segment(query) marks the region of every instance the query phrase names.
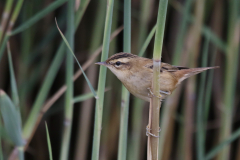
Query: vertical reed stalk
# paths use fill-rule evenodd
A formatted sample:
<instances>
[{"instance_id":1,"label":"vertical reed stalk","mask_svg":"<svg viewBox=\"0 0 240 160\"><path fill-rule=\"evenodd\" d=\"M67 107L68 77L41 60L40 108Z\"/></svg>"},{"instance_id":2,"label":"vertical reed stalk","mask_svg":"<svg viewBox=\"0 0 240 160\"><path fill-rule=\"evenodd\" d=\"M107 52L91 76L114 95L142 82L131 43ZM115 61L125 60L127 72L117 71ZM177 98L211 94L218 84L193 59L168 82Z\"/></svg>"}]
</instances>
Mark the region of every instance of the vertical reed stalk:
<instances>
[{"instance_id":1,"label":"vertical reed stalk","mask_svg":"<svg viewBox=\"0 0 240 160\"><path fill-rule=\"evenodd\" d=\"M95 99L91 98L91 99L85 101L80 105L82 106L79 113L79 122L78 129L77 144L75 154L75 159L77 160L81 159L82 160L86 159L88 151L89 145L89 141L92 119L92 115L91 117L94 107L94 103ZM106 0L102 0L98 2L99 4L97 8L96 15L93 25L93 29L91 37L91 41L89 55L94 53L94 49L95 50L100 46L103 34L102 34L104 27L104 20L106 9ZM86 74L90 81L94 88L96 86L97 78L97 65L91 65L88 69ZM87 82L84 82L84 93L86 93L90 92L90 90L87 84Z\"/></svg>"},{"instance_id":2,"label":"vertical reed stalk","mask_svg":"<svg viewBox=\"0 0 240 160\"><path fill-rule=\"evenodd\" d=\"M174 55L172 63L175 65L179 65L181 57L182 50L184 41L183 41L186 31L188 22L188 18L190 14L190 10L192 5L193 0L187 0L183 11L183 18L178 32L176 44L174 52Z\"/></svg>"},{"instance_id":3,"label":"vertical reed stalk","mask_svg":"<svg viewBox=\"0 0 240 160\"><path fill-rule=\"evenodd\" d=\"M140 151L141 148L144 143L140 143L145 141L145 137L141 139L142 133L142 128L143 120L142 116L145 103L144 101L138 98L134 97L133 108L133 115L131 119L132 130L133 130L131 134L130 135L129 145L128 154L128 158L126 159L135 159L139 160L143 155ZM141 11L140 15L139 32L139 36L137 36L138 40L137 44L138 46L138 52L139 54L142 47L147 36L148 26L153 5L153 0L147 0L149 1L141 0ZM146 47L144 51L143 54L146 50Z\"/></svg>"},{"instance_id":4,"label":"vertical reed stalk","mask_svg":"<svg viewBox=\"0 0 240 160\"><path fill-rule=\"evenodd\" d=\"M118 160L124 160L126 159L127 149L127 139L128 123L129 105L129 97L130 95L127 89L122 85L122 91L121 110L120 131L119 136L118 155ZM124 34L123 51L126 52L131 53L131 0L124 0Z\"/></svg>"},{"instance_id":5,"label":"vertical reed stalk","mask_svg":"<svg viewBox=\"0 0 240 160\"><path fill-rule=\"evenodd\" d=\"M174 120L173 115L177 114L176 113L177 108L182 87L177 89L173 93L166 101L163 108L163 117L161 123L161 127L162 129L160 138L159 143L159 158L162 159L164 154L165 145L166 143L170 143L167 138L168 134L168 130L171 130L170 127L174 128ZM181 58L181 54L183 50L185 34L186 34L187 27L188 21L187 17L189 16L192 4L192 0L187 0L185 3L185 7L184 7L182 20L180 25L175 46L172 62L172 64L177 65L182 65L183 58L182 60ZM170 139L174 138L172 137L168 138Z\"/></svg>"},{"instance_id":6,"label":"vertical reed stalk","mask_svg":"<svg viewBox=\"0 0 240 160\"><path fill-rule=\"evenodd\" d=\"M158 15L157 22L157 26L155 38L153 56L153 71L152 88L154 96L151 99L150 107L149 111L151 115L150 117L151 117L149 124L150 129L151 133L157 136L159 135L159 124L160 112L161 102L159 98L160 96L160 73L161 61L162 51L163 41L165 26L166 17L168 4L168 0L161 0L159 3ZM152 160L158 160L159 139L156 137L150 137L150 134L148 137L148 141L150 142L151 148L151 154ZM147 147L150 148L150 146Z\"/></svg>"},{"instance_id":7,"label":"vertical reed stalk","mask_svg":"<svg viewBox=\"0 0 240 160\"><path fill-rule=\"evenodd\" d=\"M239 9L240 4L239 0L231 0L233 1L229 1L229 14L227 42L228 46L226 56L226 66L224 90L223 95L224 93L223 108L221 118L221 123L222 125L220 129L220 141L224 140L225 139L231 134L233 115L234 104L235 100L235 95L237 78L238 68L239 46L239 37L240 33L239 28ZM218 160L226 160L230 158L230 146L227 146L218 156Z\"/></svg>"},{"instance_id":8,"label":"vertical reed stalk","mask_svg":"<svg viewBox=\"0 0 240 160\"><path fill-rule=\"evenodd\" d=\"M197 158L198 160L202 160L204 158L205 154L205 137L204 132L205 134L204 127L205 129L204 120L204 112L205 106L203 105L204 99L205 88L206 78L206 72L205 72L201 74L201 78L200 82L198 98L197 107L197 141L196 145L197 151ZM202 58L202 62L201 66L204 67L208 66L207 65L208 54L209 38L207 38L204 44Z\"/></svg>"},{"instance_id":9,"label":"vertical reed stalk","mask_svg":"<svg viewBox=\"0 0 240 160\"><path fill-rule=\"evenodd\" d=\"M98 85L98 90L97 92L98 98L96 102L95 113L94 132L93 142L92 155L92 160L98 160L99 158L100 142L102 126L102 116L103 110L104 94L106 78L106 72L107 68L103 66L100 66L99 80ZM104 36L103 41L103 49L101 59L101 61L105 61L108 57L109 48L110 38L111 29L112 19L113 8L114 0L108 0L107 5L107 10L105 22Z\"/></svg>"},{"instance_id":10,"label":"vertical reed stalk","mask_svg":"<svg viewBox=\"0 0 240 160\"><path fill-rule=\"evenodd\" d=\"M114 119L118 119L119 121L120 114L119 110L117 107L113 107L114 104L120 104L121 96L120 98L121 92L120 94L119 90L121 86L121 83L116 84L117 77L113 74L109 73L106 78L106 84L108 84L108 86L112 87L112 91L106 92L105 97L105 107L104 107L102 124L103 128L102 133L102 151L99 160L103 160L108 159L112 156L111 155L115 154L115 150L117 146L113 148L111 144L116 144L118 141L118 135L114 135L114 133L119 131L119 129L113 132L108 132L113 129L111 126L112 122L112 117L115 117ZM115 0L114 5L113 11L112 30L113 31L117 29L119 18L119 9L118 11L119 4L119 0ZM116 53L117 49L118 39L113 39L110 45L109 52L109 57ZM113 114L118 114L117 118ZM114 129L119 127L119 125L117 125ZM117 92L117 95L112 94ZM117 99L113 98L115 97L119 97ZM110 138L110 136L112 137L114 138ZM123 25L122 28L123 30ZM114 139L113 141L111 140Z\"/></svg>"},{"instance_id":11,"label":"vertical reed stalk","mask_svg":"<svg viewBox=\"0 0 240 160\"><path fill-rule=\"evenodd\" d=\"M66 80L67 88L65 96L65 114L64 119L63 136L61 150L61 154L60 158L61 160L65 160L68 159L69 150L70 146L70 141L72 124L73 114L73 84L72 80L74 68L73 67L73 57L71 52L67 49L66 70ZM70 47L74 49L74 8L75 0L70 0L67 5L67 30L68 34L67 35L67 39L69 43Z\"/></svg>"},{"instance_id":12,"label":"vertical reed stalk","mask_svg":"<svg viewBox=\"0 0 240 160\"><path fill-rule=\"evenodd\" d=\"M193 78L188 79L186 88L185 97L184 119L184 141L183 139L184 147L184 159L189 160L193 159L193 154L192 150L193 146L193 135L194 123L193 125L194 119L194 109L196 93L196 77L191 77ZM190 29L190 45L189 50L190 54L189 59L189 66L192 68L196 67L198 57L200 48L201 32L203 23L204 15L204 10L205 0L197 0L195 4L195 10L196 20L192 27Z\"/></svg>"}]
</instances>

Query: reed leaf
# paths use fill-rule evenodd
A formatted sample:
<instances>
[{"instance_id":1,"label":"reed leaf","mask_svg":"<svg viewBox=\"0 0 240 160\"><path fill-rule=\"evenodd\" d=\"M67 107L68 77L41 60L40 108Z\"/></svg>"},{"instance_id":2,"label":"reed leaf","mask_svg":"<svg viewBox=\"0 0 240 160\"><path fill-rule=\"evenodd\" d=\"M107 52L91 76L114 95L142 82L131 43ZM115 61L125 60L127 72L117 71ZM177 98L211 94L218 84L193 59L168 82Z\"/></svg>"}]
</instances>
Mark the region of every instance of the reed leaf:
<instances>
[{"instance_id":1,"label":"reed leaf","mask_svg":"<svg viewBox=\"0 0 240 160\"><path fill-rule=\"evenodd\" d=\"M1 59L5 50L6 45L9 38L9 36L7 35L5 36L0 48L0 61L1 63Z\"/></svg>"},{"instance_id":2,"label":"reed leaf","mask_svg":"<svg viewBox=\"0 0 240 160\"><path fill-rule=\"evenodd\" d=\"M154 35L156 31L156 25L155 25L150 32L145 41L141 49L140 50L139 54L137 55L140 56L142 57L144 54L148 46Z\"/></svg>"},{"instance_id":3,"label":"reed leaf","mask_svg":"<svg viewBox=\"0 0 240 160\"><path fill-rule=\"evenodd\" d=\"M207 160L213 159L217 154L218 153L228 145L238 138L240 135L240 128L238 129L233 133L232 134L230 137L223 141L218 145L209 151L209 152L204 159Z\"/></svg>"},{"instance_id":4,"label":"reed leaf","mask_svg":"<svg viewBox=\"0 0 240 160\"><path fill-rule=\"evenodd\" d=\"M10 48L9 42L8 44L8 57L9 65L10 75L10 79L12 94L12 99L14 104L17 108L18 110L19 108L19 99L17 85L16 81L13 67L12 58Z\"/></svg>"},{"instance_id":5,"label":"reed leaf","mask_svg":"<svg viewBox=\"0 0 240 160\"><path fill-rule=\"evenodd\" d=\"M77 103L82 102L91 98L94 97L93 93L91 93L93 92L89 93L77 96L73 98L73 103Z\"/></svg>"},{"instance_id":6,"label":"reed leaf","mask_svg":"<svg viewBox=\"0 0 240 160\"><path fill-rule=\"evenodd\" d=\"M73 99L73 103L78 103L84 101L93 97L94 97L93 93L91 92L92 93L88 93L74 97ZM110 90L108 89L104 90L106 91Z\"/></svg>"},{"instance_id":7,"label":"reed leaf","mask_svg":"<svg viewBox=\"0 0 240 160\"><path fill-rule=\"evenodd\" d=\"M68 0L58 0L53 2L50 5L43 10L42 10L34 16L24 23L22 24L11 32L10 35L12 36L21 32L25 30L30 27L41 19L54 10L60 6Z\"/></svg>"},{"instance_id":8,"label":"reed leaf","mask_svg":"<svg viewBox=\"0 0 240 160\"><path fill-rule=\"evenodd\" d=\"M76 57L71 48L67 40L59 28L57 24L57 20L56 22L57 27L59 31L59 32L61 35L63 39L63 40L71 53L77 62L79 67L81 70L86 80L91 91L96 99L98 98L96 93L91 84L85 73Z\"/></svg>"},{"instance_id":9,"label":"reed leaf","mask_svg":"<svg viewBox=\"0 0 240 160\"><path fill-rule=\"evenodd\" d=\"M16 146L20 146L24 145L24 142L22 138L21 127L21 120L19 116L20 115L19 111L11 100L3 90L0 90L0 109L4 124L6 131L8 134L10 138L14 143Z\"/></svg>"},{"instance_id":10,"label":"reed leaf","mask_svg":"<svg viewBox=\"0 0 240 160\"><path fill-rule=\"evenodd\" d=\"M49 159L52 160L53 160L52 155L52 150L50 138L47 124L45 121L46 132L47 138L48 147L49 155Z\"/></svg>"}]
</instances>

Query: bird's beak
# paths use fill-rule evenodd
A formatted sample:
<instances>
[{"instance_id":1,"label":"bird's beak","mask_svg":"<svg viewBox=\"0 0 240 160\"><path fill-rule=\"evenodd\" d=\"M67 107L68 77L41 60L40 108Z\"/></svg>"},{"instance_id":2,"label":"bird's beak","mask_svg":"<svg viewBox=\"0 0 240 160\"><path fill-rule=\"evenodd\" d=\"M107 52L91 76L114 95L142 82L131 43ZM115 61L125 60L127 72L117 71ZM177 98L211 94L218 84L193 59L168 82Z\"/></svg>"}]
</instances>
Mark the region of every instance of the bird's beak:
<instances>
[{"instance_id":1,"label":"bird's beak","mask_svg":"<svg viewBox=\"0 0 240 160\"><path fill-rule=\"evenodd\" d=\"M107 63L105 62L98 62L94 64L100 65L107 66Z\"/></svg>"}]
</instances>

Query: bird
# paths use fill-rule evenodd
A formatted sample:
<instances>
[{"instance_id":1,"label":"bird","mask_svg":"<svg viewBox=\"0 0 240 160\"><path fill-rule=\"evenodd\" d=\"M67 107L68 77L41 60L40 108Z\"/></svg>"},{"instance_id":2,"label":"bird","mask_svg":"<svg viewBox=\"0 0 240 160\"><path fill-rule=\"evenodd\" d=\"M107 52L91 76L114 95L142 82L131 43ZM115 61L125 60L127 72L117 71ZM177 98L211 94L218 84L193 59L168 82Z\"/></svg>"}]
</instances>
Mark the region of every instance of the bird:
<instances>
[{"instance_id":1,"label":"bird","mask_svg":"<svg viewBox=\"0 0 240 160\"><path fill-rule=\"evenodd\" d=\"M151 97L154 96L151 88L152 84L153 72L153 60L148 58L140 57L134 54L124 52L120 52L113 55L103 62L98 62L94 64L105 66L112 71L127 89L130 93L139 98L145 101L150 102ZM160 71L160 95L159 99L162 101L167 97L172 94L172 93L181 83L181 82L190 77L197 74L207 70L212 69L219 68L219 66L211 67L193 68L189 68L180 66L176 66L161 62Z\"/></svg>"}]
</instances>

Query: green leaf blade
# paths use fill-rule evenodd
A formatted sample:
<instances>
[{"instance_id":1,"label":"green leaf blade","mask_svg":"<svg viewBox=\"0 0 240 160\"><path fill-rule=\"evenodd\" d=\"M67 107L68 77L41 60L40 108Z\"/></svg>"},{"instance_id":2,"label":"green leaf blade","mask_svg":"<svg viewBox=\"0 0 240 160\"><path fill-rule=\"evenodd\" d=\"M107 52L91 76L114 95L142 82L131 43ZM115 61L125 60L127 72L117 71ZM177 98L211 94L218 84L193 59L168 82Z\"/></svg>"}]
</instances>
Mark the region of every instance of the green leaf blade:
<instances>
[{"instance_id":1,"label":"green leaf blade","mask_svg":"<svg viewBox=\"0 0 240 160\"><path fill-rule=\"evenodd\" d=\"M47 139L49 154L49 159L52 160L53 160L52 155L52 150L50 138L47 124L45 121L46 131Z\"/></svg>"},{"instance_id":2,"label":"green leaf blade","mask_svg":"<svg viewBox=\"0 0 240 160\"><path fill-rule=\"evenodd\" d=\"M16 108L13 103L10 99L6 94L4 91L0 90L0 109L4 124L5 127L8 134L10 138L14 143L17 146L22 146L24 143L23 138L22 140L21 127L21 120L19 116L19 112Z\"/></svg>"},{"instance_id":3,"label":"green leaf blade","mask_svg":"<svg viewBox=\"0 0 240 160\"><path fill-rule=\"evenodd\" d=\"M81 70L86 80L91 91L96 99L98 98L96 93L91 84L85 73L76 57L67 40L59 28L57 24L57 23L56 19L55 19L57 27L61 36L62 36L62 38L68 48L77 62L79 67Z\"/></svg>"}]
</instances>

